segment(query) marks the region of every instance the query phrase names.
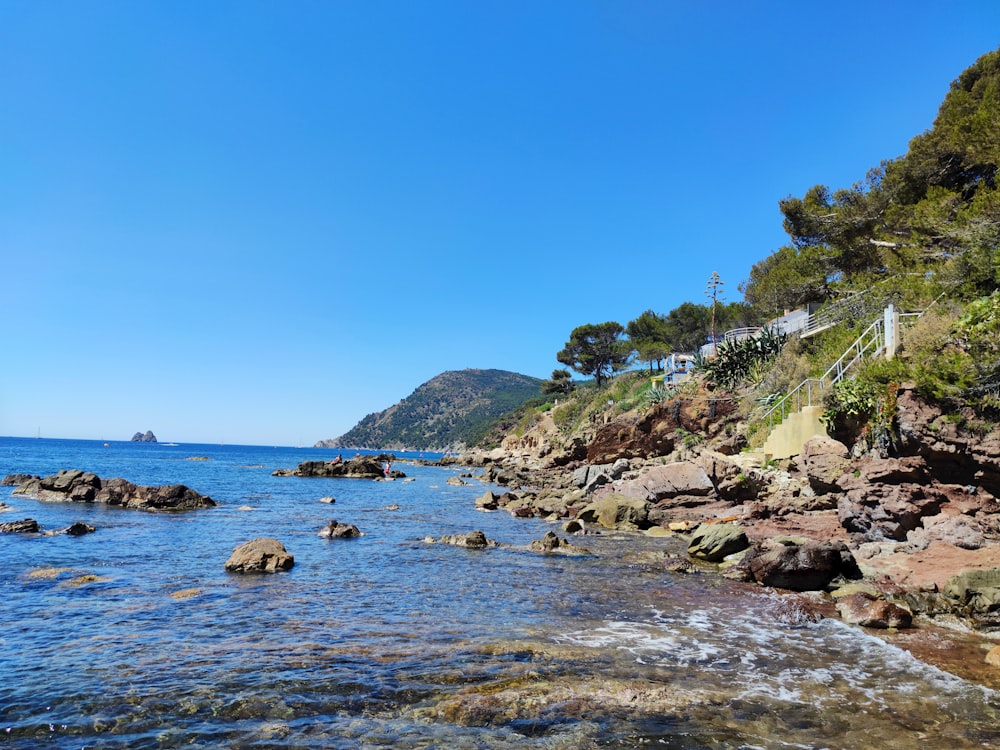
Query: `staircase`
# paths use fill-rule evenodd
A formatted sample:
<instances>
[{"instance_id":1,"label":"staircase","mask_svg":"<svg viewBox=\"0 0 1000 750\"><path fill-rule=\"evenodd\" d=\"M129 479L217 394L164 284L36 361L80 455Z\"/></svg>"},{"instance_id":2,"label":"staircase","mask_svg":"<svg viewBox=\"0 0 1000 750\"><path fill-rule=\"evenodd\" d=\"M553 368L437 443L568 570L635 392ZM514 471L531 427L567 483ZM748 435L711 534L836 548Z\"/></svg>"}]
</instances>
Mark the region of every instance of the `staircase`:
<instances>
[{"instance_id":1,"label":"staircase","mask_svg":"<svg viewBox=\"0 0 1000 750\"><path fill-rule=\"evenodd\" d=\"M882 318L876 320L859 336L836 362L820 377L807 379L772 405L760 418L760 422L767 421L769 433L762 452L765 461L776 458L787 458L798 454L809 439L817 435L826 435L826 429L821 419L823 411L822 403L824 395L859 363L865 359L880 355L893 358L898 344L899 315L890 304L885 310ZM813 329L809 335L819 332Z\"/></svg>"}]
</instances>

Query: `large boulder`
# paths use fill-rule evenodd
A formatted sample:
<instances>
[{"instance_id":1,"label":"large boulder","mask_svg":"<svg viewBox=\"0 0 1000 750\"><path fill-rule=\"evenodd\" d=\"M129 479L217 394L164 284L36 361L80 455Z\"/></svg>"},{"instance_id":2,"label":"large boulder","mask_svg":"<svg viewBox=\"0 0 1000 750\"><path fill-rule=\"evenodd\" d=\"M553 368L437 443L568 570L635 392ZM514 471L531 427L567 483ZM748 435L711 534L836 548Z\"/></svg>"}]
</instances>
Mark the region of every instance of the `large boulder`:
<instances>
[{"instance_id":1,"label":"large boulder","mask_svg":"<svg viewBox=\"0 0 1000 750\"><path fill-rule=\"evenodd\" d=\"M749 545L749 541L743 528L733 523L719 523L715 524L701 524L692 536L688 548L688 554L692 557L712 562L720 562L729 555L746 549Z\"/></svg>"},{"instance_id":2,"label":"large boulder","mask_svg":"<svg viewBox=\"0 0 1000 750\"><path fill-rule=\"evenodd\" d=\"M860 578L860 574L856 562L845 544L841 542L821 542L802 537L782 536L764 540L753 545L741 561L739 566L748 573L750 579L767 586L798 591L824 590L836 577Z\"/></svg>"},{"instance_id":3,"label":"large boulder","mask_svg":"<svg viewBox=\"0 0 1000 750\"><path fill-rule=\"evenodd\" d=\"M818 494L842 491L838 481L846 472L851 462L849 449L842 443L826 436L816 436L807 441L801 452L795 459L798 469L807 477L810 487Z\"/></svg>"},{"instance_id":4,"label":"large boulder","mask_svg":"<svg viewBox=\"0 0 1000 750\"><path fill-rule=\"evenodd\" d=\"M714 485L703 467L691 462L681 461L650 468L634 479L624 481L616 485L615 490L618 494L654 502L679 496L705 497L714 494Z\"/></svg>"},{"instance_id":5,"label":"large boulder","mask_svg":"<svg viewBox=\"0 0 1000 750\"><path fill-rule=\"evenodd\" d=\"M576 516L579 521L589 524L596 524L609 529L633 530L646 528L649 524L648 519L649 503L641 499L614 493L610 493L596 499L582 509Z\"/></svg>"},{"instance_id":6,"label":"large boulder","mask_svg":"<svg viewBox=\"0 0 1000 750\"><path fill-rule=\"evenodd\" d=\"M254 573L268 573L292 569L294 565L294 557L289 554L281 542L273 538L262 537L251 540L235 548L225 564L225 571L243 574Z\"/></svg>"}]
</instances>

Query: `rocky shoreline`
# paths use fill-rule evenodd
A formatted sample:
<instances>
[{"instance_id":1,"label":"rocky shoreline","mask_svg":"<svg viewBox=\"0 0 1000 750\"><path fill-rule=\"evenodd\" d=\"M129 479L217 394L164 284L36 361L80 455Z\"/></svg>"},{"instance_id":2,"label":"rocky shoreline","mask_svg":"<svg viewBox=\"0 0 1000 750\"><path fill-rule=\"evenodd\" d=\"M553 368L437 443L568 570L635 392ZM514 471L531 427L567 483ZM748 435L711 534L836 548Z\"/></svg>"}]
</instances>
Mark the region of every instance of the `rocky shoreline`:
<instances>
[{"instance_id":1,"label":"rocky shoreline","mask_svg":"<svg viewBox=\"0 0 1000 750\"><path fill-rule=\"evenodd\" d=\"M539 517L561 522L566 533L600 533L614 530L649 535L680 535L687 540L690 559L713 563L727 577L788 590L818 592L833 603L843 620L871 627L906 628L915 616L1000 638L1000 433L972 433L959 420L920 400L913 387L902 386L897 401L898 440L892 455L845 445L829 437L815 437L793 459L761 463L750 454L736 451L731 440L677 448L657 430L657 417L667 421L666 409L602 426L591 435L567 441L545 427L506 441L500 450L468 453L443 463L479 467L482 480L509 488L504 494L488 492L476 502L483 510L503 509L519 517ZM655 436L656 451L636 449L644 432ZM707 429L721 435L725 414ZM986 657L1000 667L1000 647Z\"/></svg>"}]
</instances>

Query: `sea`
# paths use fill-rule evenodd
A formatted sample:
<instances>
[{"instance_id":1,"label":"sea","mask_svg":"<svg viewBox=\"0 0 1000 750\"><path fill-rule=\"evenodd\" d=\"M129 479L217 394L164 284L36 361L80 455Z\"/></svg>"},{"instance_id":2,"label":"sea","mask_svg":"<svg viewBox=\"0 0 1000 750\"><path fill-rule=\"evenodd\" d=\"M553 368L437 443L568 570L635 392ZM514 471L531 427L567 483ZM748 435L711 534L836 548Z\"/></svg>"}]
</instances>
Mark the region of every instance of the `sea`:
<instances>
[{"instance_id":1,"label":"sea","mask_svg":"<svg viewBox=\"0 0 1000 750\"><path fill-rule=\"evenodd\" d=\"M468 468L422 465L419 454L398 454L394 465L408 477L389 481L271 476L304 460L330 459L339 451L310 448L0 438L0 472L45 475L73 467L146 485L182 483L215 499L218 507L181 513L156 513L86 504L37 501L0 488L1 522L35 518L43 534L0 534L0 748L949 748L1000 747L1000 685L982 665L988 638L927 624L898 633L865 630L813 612L809 598L729 581L707 568L671 573L665 561L684 556L684 539L610 533L568 538L588 555L541 554L530 547L549 530L567 539L559 523L475 510L475 499L492 488ZM234 548L250 539L276 537L296 559L293 570L250 577L228 573L223 566ZM501 546L476 550L426 541L481 530ZM317 532L331 520L353 524L364 534L356 539L323 539ZM96 530L80 537L56 533L79 520Z\"/></svg>"}]
</instances>

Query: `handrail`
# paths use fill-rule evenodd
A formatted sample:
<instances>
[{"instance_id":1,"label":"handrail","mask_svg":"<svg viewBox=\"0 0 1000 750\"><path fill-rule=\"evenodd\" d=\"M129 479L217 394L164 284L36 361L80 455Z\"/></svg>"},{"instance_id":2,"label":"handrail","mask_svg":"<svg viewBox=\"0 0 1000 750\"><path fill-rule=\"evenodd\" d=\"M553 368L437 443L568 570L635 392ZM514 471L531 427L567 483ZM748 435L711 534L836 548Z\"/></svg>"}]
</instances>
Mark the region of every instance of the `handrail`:
<instances>
[{"instance_id":1,"label":"handrail","mask_svg":"<svg viewBox=\"0 0 1000 750\"><path fill-rule=\"evenodd\" d=\"M869 288L861 291L824 308L809 316L805 325L800 334L803 338L820 330L836 324L844 317L841 313L844 309L855 305L870 292Z\"/></svg>"},{"instance_id":2,"label":"handrail","mask_svg":"<svg viewBox=\"0 0 1000 750\"><path fill-rule=\"evenodd\" d=\"M819 378L807 378L787 394L773 404L761 417L761 421L768 418L769 428L773 428L775 414L780 410L780 423L787 414L786 408L794 397L796 406L795 411L803 409L803 389L806 400L804 406L812 406L814 385L819 393L823 393L827 385L832 386L839 382L850 369L864 358L867 352L873 349L877 351L884 348L883 319L877 319L853 342L839 359Z\"/></svg>"}]
</instances>

